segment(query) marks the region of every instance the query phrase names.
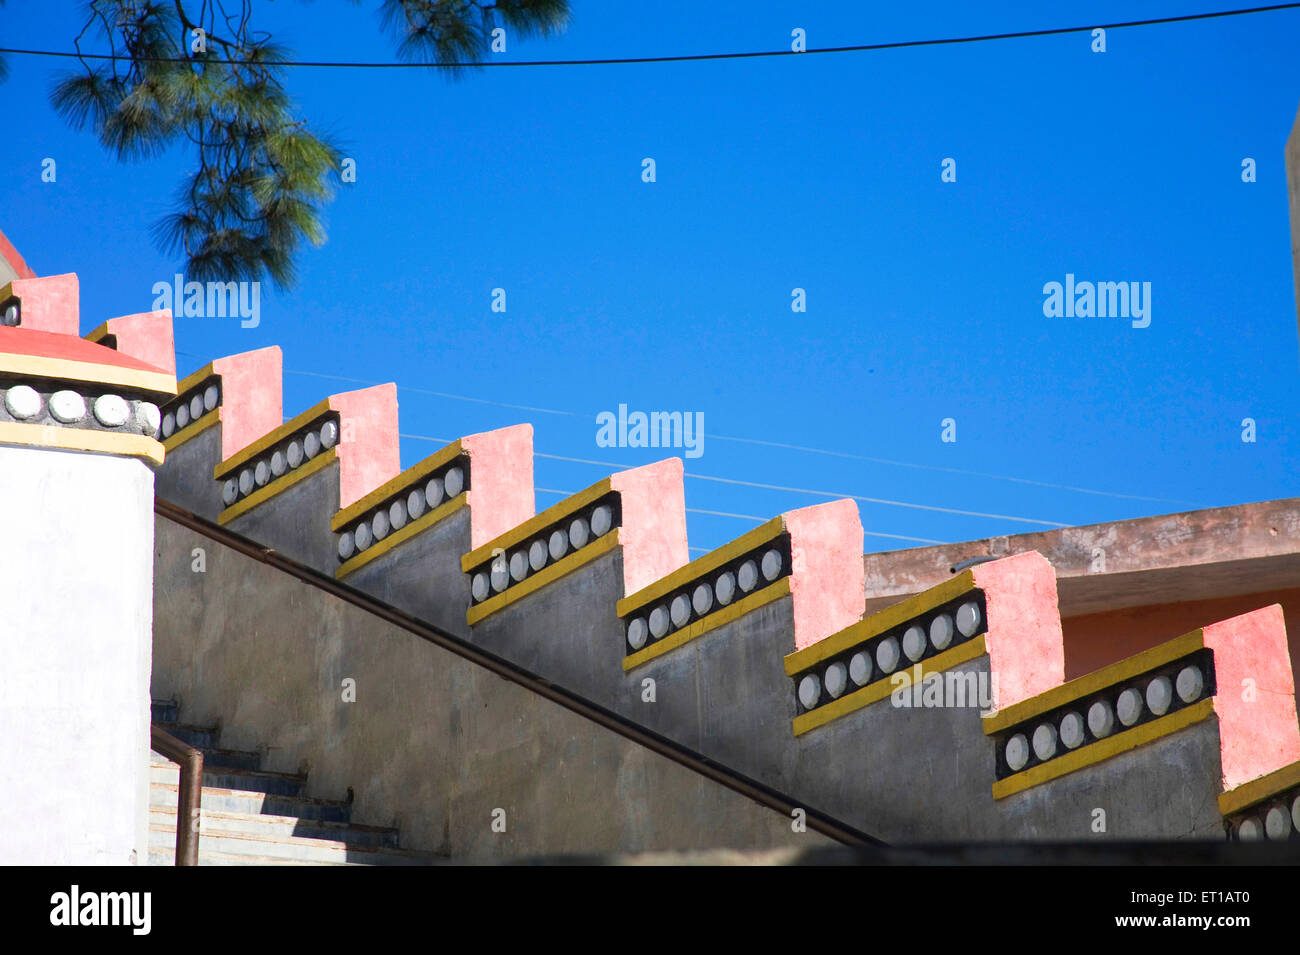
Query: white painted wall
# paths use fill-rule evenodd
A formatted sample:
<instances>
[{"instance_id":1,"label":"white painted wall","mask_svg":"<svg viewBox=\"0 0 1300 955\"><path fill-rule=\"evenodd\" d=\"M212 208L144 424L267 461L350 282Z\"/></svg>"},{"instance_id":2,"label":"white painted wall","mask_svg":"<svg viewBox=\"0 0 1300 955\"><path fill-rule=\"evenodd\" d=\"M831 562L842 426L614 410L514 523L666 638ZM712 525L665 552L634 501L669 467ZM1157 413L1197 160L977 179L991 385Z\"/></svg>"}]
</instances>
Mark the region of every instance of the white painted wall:
<instances>
[{"instance_id":1,"label":"white painted wall","mask_svg":"<svg viewBox=\"0 0 1300 955\"><path fill-rule=\"evenodd\" d=\"M153 471L142 461L92 453L0 446L0 691L0 864L126 864L147 862L153 557Z\"/></svg>"}]
</instances>

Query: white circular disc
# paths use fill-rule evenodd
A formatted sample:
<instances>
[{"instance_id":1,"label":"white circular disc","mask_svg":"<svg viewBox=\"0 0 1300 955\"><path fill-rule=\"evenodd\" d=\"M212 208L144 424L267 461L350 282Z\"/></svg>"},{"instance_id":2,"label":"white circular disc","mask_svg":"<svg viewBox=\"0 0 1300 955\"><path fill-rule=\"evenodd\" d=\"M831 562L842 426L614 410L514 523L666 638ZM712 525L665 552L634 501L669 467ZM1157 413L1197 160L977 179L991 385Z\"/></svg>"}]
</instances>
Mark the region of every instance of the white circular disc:
<instances>
[{"instance_id":1,"label":"white circular disc","mask_svg":"<svg viewBox=\"0 0 1300 955\"><path fill-rule=\"evenodd\" d=\"M1069 712L1062 719L1059 733L1061 741L1070 749L1075 749L1085 741L1085 725L1083 717L1078 712Z\"/></svg>"},{"instance_id":2,"label":"white circular disc","mask_svg":"<svg viewBox=\"0 0 1300 955\"><path fill-rule=\"evenodd\" d=\"M846 668L843 663L836 662L830 665L825 671L824 680L825 689L832 698L838 698L843 692L846 687L848 678Z\"/></svg>"},{"instance_id":3,"label":"white circular disc","mask_svg":"<svg viewBox=\"0 0 1300 955\"><path fill-rule=\"evenodd\" d=\"M581 518L576 518L569 524L569 540L574 550L580 549L588 543L589 537L589 528L585 519Z\"/></svg>"},{"instance_id":4,"label":"white circular disc","mask_svg":"<svg viewBox=\"0 0 1300 955\"><path fill-rule=\"evenodd\" d=\"M319 439L321 444L324 449L329 449L333 447L337 444L339 435L339 429L337 423L331 420L324 423L319 430Z\"/></svg>"},{"instance_id":5,"label":"white circular disc","mask_svg":"<svg viewBox=\"0 0 1300 955\"><path fill-rule=\"evenodd\" d=\"M461 467L453 467L447 471L444 477L443 483L446 495L448 499L454 498L460 494L464 487L464 475Z\"/></svg>"},{"instance_id":6,"label":"white circular disc","mask_svg":"<svg viewBox=\"0 0 1300 955\"><path fill-rule=\"evenodd\" d=\"M290 468L297 468L302 462L304 458L302 445L300 441L295 438L288 446L286 452L286 457Z\"/></svg>"},{"instance_id":7,"label":"white circular disc","mask_svg":"<svg viewBox=\"0 0 1300 955\"><path fill-rule=\"evenodd\" d=\"M1131 687L1121 693L1116 705L1116 713L1121 723L1127 727L1132 726L1142 717L1143 707L1143 700L1141 692Z\"/></svg>"},{"instance_id":8,"label":"white circular disc","mask_svg":"<svg viewBox=\"0 0 1300 955\"><path fill-rule=\"evenodd\" d=\"M741 590L746 593L751 592L757 584L758 576L758 568L753 560L747 560L740 567L737 573L738 583Z\"/></svg>"},{"instance_id":9,"label":"white circular disc","mask_svg":"<svg viewBox=\"0 0 1300 955\"><path fill-rule=\"evenodd\" d=\"M568 535L562 530L555 530L550 534L548 545L548 550L552 560L557 560L564 556L568 549Z\"/></svg>"},{"instance_id":10,"label":"white circular disc","mask_svg":"<svg viewBox=\"0 0 1300 955\"><path fill-rule=\"evenodd\" d=\"M435 477L426 484L425 491L425 495L427 503L430 508L435 508L442 502L445 492L443 480Z\"/></svg>"},{"instance_id":11,"label":"white circular disc","mask_svg":"<svg viewBox=\"0 0 1300 955\"><path fill-rule=\"evenodd\" d=\"M548 556L548 548L546 542L539 540L535 540L530 544L528 555L529 564L533 571L540 571L546 564Z\"/></svg>"},{"instance_id":12,"label":"white circular disc","mask_svg":"<svg viewBox=\"0 0 1300 955\"><path fill-rule=\"evenodd\" d=\"M411 491L407 497L407 505L408 513L411 519L417 519L422 516L426 509L426 500L423 490L418 488Z\"/></svg>"},{"instance_id":13,"label":"white circular disc","mask_svg":"<svg viewBox=\"0 0 1300 955\"><path fill-rule=\"evenodd\" d=\"M953 618L947 614L940 614L931 621L929 630L931 643L938 650L943 650L951 644L955 631Z\"/></svg>"},{"instance_id":14,"label":"white circular disc","mask_svg":"<svg viewBox=\"0 0 1300 955\"><path fill-rule=\"evenodd\" d=\"M594 537L598 537L602 536L609 531L612 525L612 508L607 505L603 505L596 508L592 513L590 522L591 532Z\"/></svg>"},{"instance_id":15,"label":"white circular disc","mask_svg":"<svg viewBox=\"0 0 1300 955\"><path fill-rule=\"evenodd\" d=\"M691 614L691 600L684 594L673 598L670 608L670 616L673 623L676 628L682 627L690 620Z\"/></svg>"},{"instance_id":16,"label":"white circular disc","mask_svg":"<svg viewBox=\"0 0 1300 955\"><path fill-rule=\"evenodd\" d=\"M1100 738L1108 736L1113 731L1115 719L1113 710L1107 702L1098 700L1089 709L1087 719L1089 729L1095 737Z\"/></svg>"},{"instance_id":17,"label":"white circular disc","mask_svg":"<svg viewBox=\"0 0 1300 955\"><path fill-rule=\"evenodd\" d=\"M208 385L203 394L203 402L205 410L209 412L216 409L219 399L219 392L216 384Z\"/></svg>"},{"instance_id":18,"label":"white circular disc","mask_svg":"<svg viewBox=\"0 0 1300 955\"><path fill-rule=\"evenodd\" d=\"M277 449L271 456L270 463L272 474L276 477L282 476L287 471L288 467L284 453Z\"/></svg>"},{"instance_id":19,"label":"white circular disc","mask_svg":"<svg viewBox=\"0 0 1300 955\"><path fill-rule=\"evenodd\" d=\"M903 650L909 660L916 662L924 655L926 648L925 631L918 625L912 625L905 631L902 642Z\"/></svg>"},{"instance_id":20,"label":"white circular disc","mask_svg":"<svg viewBox=\"0 0 1300 955\"><path fill-rule=\"evenodd\" d=\"M109 394L99 396L95 401L93 407L93 412L96 419L103 426L116 428L125 424L130 419L130 407L127 401L120 396Z\"/></svg>"},{"instance_id":21,"label":"white circular disc","mask_svg":"<svg viewBox=\"0 0 1300 955\"><path fill-rule=\"evenodd\" d=\"M36 416L41 411L41 396L36 390L27 385L17 385L8 389L5 395L5 408L12 417L19 419L26 419Z\"/></svg>"},{"instance_id":22,"label":"white circular disc","mask_svg":"<svg viewBox=\"0 0 1300 955\"><path fill-rule=\"evenodd\" d=\"M707 583L700 583L695 589L692 595L691 602L696 613L701 616L708 613L712 607L713 603L713 591Z\"/></svg>"},{"instance_id":23,"label":"white circular disc","mask_svg":"<svg viewBox=\"0 0 1300 955\"><path fill-rule=\"evenodd\" d=\"M656 639L660 638L667 633L669 626L669 614L667 609L662 606L653 609L649 618L649 628L651 633Z\"/></svg>"},{"instance_id":24,"label":"white circular disc","mask_svg":"<svg viewBox=\"0 0 1300 955\"><path fill-rule=\"evenodd\" d=\"M873 671L873 665L869 653L861 651L856 653L851 657L849 667L849 674L855 685L862 686L868 683L871 679Z\"/></svg>"},{"instance_id":25,"label":"white circular disc","mask_svg":"<svg viewBox=\"0 0 1300 955\"><path fill-rule=\"evenodd\" d=\"M1148 707L1154 715L1162 715L1168 711L1172 701L1174 692L1172 683L1167 676L1158 676L1147 685L1145 697Z\"/></svg>"},{"instance_id":26,"label":"white circular disc","mask_svg":"<svg viewBox=\"0 0 1300 955\"><path fill-rule=\"evenodd\" d=\"M733 599L736 587L736 583L735 576L729 570L721 574L718 578L715 585L715 593L719 603L724 606L728 605Z\"/></svg>"},{"instance_id":27,"label":"white circular disc","mask_svg":"<svg viewBox=\"0 0 1300 955\"><path fill-rule=\"evenodd\" d=\"M399 529L405 526L408 520L408 516L405 502L400 499L391 503L388 510L390 524L395 529Z\"/></svg>"},{"instance_id":28,"label":"white circular disc","mask_svg":"<svg viewBox=\"0 0 1300 955\"><path fill-rule=\"evenodd\" d=\"M968 637L974 635L978 630L982 621L982 615L978 604L972 601L963 604L958 608L955 621L958 631L964 636Z\"/></svg>"},{"instance_id":29,"label":"white circular disc","mask_svg":"<svg viewBox=\"0 0 1300 955\"><path fill-rule=\"evenodd\" d=\"M341 559L346 560L352 556L355 551L355 545L352 533L346 531L340 535L338 543L338 554Z\"/></svg>"},{"instance_id":30,"label":"white circular disc","mask_svg":"<svg viewBox=\"0 0 1300 955\"><path fill-rule=\"evenodd\" d=\"M354 540L358 551L362 551L368 548L373 541L373 535L369 523L363 521L354 528Z\"/></svg>"},{"instance_id":31,"label":"white circular disc","mask_svg":"<svg viewBox=\"0 0 1300 955\"><path fill-rule=\"evenodd\" d=\"M900 658L900 650L897 638L891 636L880 642L876 648L876 663L883 673L887 674L891 673L897 668Z\"/></svg>"},{"instance_id":32,"label":"white circular disc","mask_svg":"<svg viewBox=\"0 0 1300 955\"><path fill-rule=\"evenodd\" d=\"M480 571L475 574L472 579L472 595L476 601L482 601L488 596L489 586L488 577L486 573Z\"/></svg>"},{"instance_id":33,"label":"white circular disc","mask_svg":"<svg viewBox=\"0 0 1300 955\"><path fill-rule=\"evenodd\" d=\"M810 710L815 707L820 698L821 690L820 679L814 674L807 674L800 680L798 691L799 700L805 710Z\"/></svg>"},{"instance_id":34,"label":"white circular disc","mask_svg":"<svg viewBox=\"0 0 1300 955\"><path fill-rule=\"evenodd\" d=\"M303 448L306 458L310 459L315 457L320 452L320 440L318 436L315 432L310 432L303 437Z\"/></svg>"},{"instance_id":35,"label":"white circular disc","mask_svg":"<svg viewBox=\"0 0 1300 955\"><path fill-rule=\"evenodd\" d=\"M1189 665L1180 670L1176 682L1176 689L1180 699L1185 703L1189 703L1199 698L1204 688L1204 678L1199 668L1193 665Z\"/></svg>"},{"instance_id":36,"label":"white circular disc","mask_svg":"<svg viewBox=\"0 0 1300 955\"><path fill-rule=\"evenodd\" d=\"M374 514L371 520L371 529L376 540L381 540L385 538L389 532L390 528L389 520L386 511L380 510Z\"/></svg>"},{"instance_id":37,"label":"white circular disc","mask_svg":"<svg viewBox=\"0 0 1300 955\"><path fill-rule=\"evenodd\" d=\"M1029 759L1029 745L1024 734L1016 734L1008 740L1005 749L1005 753L1007 764L1013 772L1023 769Z\"/></svg>"},{"instance_id":38,"label":"white circular disc","mask_svg":"<svg viewBox=\"0 0 1300 955\"><path fill-rule=\"evenodd\" d=\"M775 549L771 549L764 553L761 562L761 569L764 579L769 582L774 581L782 571L783 561L781 553Z\"/></svg>"},{"instance_id":39,"label":"white circular disc","mask_svg":"<svg viewBox=\"0 0 1300 955\"><path fill-rule=\"evenodd\" d=\"M1035 729L1032 740L1033 749L1035 754L1041 762L1051 758L1056 752L1058 739L1056 727L1049 723L1045 723L1040 725Z\"/></svg>"},{"instance_id":40,"label":"white circular disc","mask_svg":"<svg viewBox=\"0 0 1300 955\"><path fill-rule=\"evenodd\" d=\"M81 421L86 415L87 411L85 400L79 393L69 390L61 390L52 394L49 399L49 409L52 416L59 421L65 423L73 423Z\"/></svg>"},{"instance_id":41,"label":"white circular disc","mask_svg":"<svg viewBox=\"0 0 1300 955\"><path fill-rule=\"evenodd\" d=\"M528 556L524 551L517 551L509 557L509 568L512 579L517 582L521 581L527 576L529 565Z\"/></svg>"},{"instance_id":42,"label":"white circular disc","mask_svg":"<svg viewBox=\"0 0 1300 955\"><path fill-rule=\"evenodd\" d=\"M627 632L628 642L633 650L639 650L644 646L648 638L648 628L644 618L637 617L630 622Z\"/></svg>"}]
</instances>

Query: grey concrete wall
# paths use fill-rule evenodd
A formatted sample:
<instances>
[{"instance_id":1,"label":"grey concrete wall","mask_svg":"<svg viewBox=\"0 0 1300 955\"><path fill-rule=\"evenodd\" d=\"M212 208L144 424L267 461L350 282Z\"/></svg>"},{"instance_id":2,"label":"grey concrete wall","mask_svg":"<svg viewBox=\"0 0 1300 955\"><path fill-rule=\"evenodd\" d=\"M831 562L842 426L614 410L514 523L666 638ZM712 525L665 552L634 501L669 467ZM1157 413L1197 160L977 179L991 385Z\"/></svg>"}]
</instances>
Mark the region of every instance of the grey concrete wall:
<instances>
[{"instance_id":1,"label":"grey concrete wall","mask_svg":"<svg viewBox=\"0 0 1300 955\"><path fill-rule=\"evenodd\" d=\"M266 769L287 771L309 768L308 795L337 799L352 787L356 822L400 825L404 846L465 856L502 857L555 852L630 851L716 847L749 848L826 844L814 833L794 833L786 819L527 690L259 562L160 517L157 529L154 696L179 698L187 721L222 723L224 746L266 751ZM206 550L206 573L193 573L190 552L199 545ZM492 810L506 810L507 832L491 832ZM356 681L356 703L343 702L341 684L346 677Z\"/></svg>"},{"instance_id":2,"label":"grey concrete wall","mask_svg":"<svg viewBox=\"0 0 1300 955\"><path fill-rule=\"evenodd\" d=\"M0 578L0 668L6 683L0 698L0 864L144 864L146 860L149 789L149 696L153 563L153 473L144 462L109 455L19 447L0 447L0 517L7 555Z\"/></svg>"},{"instance_id":3,"label":"grey concrete wall","mask_svg":"<svg viewBox=\"0 0 1300 955\"><path fill-rule=\"evenodd\" d=\"M213 479L213 470L220 461L222 427L219 423L165 454L164 462L156 476L156 491L158 496L187 509L209 520L216 520L224 506L221 499L221 483Z\"/></svg>"},{"instance_id":4,"label":"grey concrete wall","mask_svg":"<svg viewBox=\"0 0 1300 955\"><path fill-rule=\"evenodd\" d=\"M343 578L343 582L418 618L461 636L468 636L469 628L466 622L466 609L471 601L469 578L460 568L460 557L471 550L470 508L463 507L446 518Z\"/></svg>"},{"instance_id":5,"label":"grey concrete wall","mask_svg":"<svg viewBox=\"0 0 1300 955\"><path fill-rule=\"evenodd\" d=\"M339 462L335 460L314 473L285 488L227 524L228 529L277 550L292 559L332 576L337 565L337 543L330 526L330 521L339 508L340 494Z\"/></svg>"},{"instance_id":6,"label":"grey concrete wall","mask_svg":"<svg viewBox=\"0 0 1300 955\"><path fill-rule=\"evenodd\" d=\"M981 839L1164 838L1221 836L1216 804L1220 771L1217 726L1213 719L1125 754L1000 801L993 800L994 742L984 734L978 707L900 708L885 699L796 738L790 728L796 709L793 684L783 669L783 657L794 649L791 597L782 598L624 674L621 627L613 609L621 593L621 554L617 550L492 615L473 628L472 641L733 768L881 839L899 843ZM988 677L989 661L985 655L953 669ZM1095 807L1107 810L1108 830L1094 835L1088 827ZM645 679L654 680L655 703L642 700Z\"/></svg>"}]
</instances>

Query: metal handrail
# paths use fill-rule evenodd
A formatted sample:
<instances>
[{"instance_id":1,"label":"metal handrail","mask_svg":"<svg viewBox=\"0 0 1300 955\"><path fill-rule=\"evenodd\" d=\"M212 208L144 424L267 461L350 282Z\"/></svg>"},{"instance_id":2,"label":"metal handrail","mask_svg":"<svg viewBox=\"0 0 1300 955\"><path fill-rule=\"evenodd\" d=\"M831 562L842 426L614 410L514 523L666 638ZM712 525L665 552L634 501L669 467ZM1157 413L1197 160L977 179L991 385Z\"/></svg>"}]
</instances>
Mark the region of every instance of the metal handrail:
<instances>
[{"instance_id":1,"label":"metal handrail","mask_svg":"<svg viewBox=\"0 0 1300 955\"><path fill-rule=\"evenodd\" d=\"M198 855L203 764L203 753L163 730L155 724L151 724L151 745L153 750L179 764L180 770L177 812L175 854L175 866L198 866Z\"/></svg>"}]
</instances>

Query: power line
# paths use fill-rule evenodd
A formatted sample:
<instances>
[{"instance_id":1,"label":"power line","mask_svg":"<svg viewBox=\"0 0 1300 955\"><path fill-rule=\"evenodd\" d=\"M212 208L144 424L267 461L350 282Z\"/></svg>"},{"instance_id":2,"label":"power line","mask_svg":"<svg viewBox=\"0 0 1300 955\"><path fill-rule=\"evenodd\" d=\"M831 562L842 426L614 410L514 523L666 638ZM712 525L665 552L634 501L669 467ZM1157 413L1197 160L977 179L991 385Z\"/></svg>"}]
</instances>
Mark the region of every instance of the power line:
<instances>
[{"instance_id":1,"label":"power line","mask_svg":"<svg viewBox=\"0 0 1300 955\"><path fill-rule=\"evenodd\" d=\"M886 459L826 449L747 438L710 434L706 436L713 440L765 446L873 463L956 474L1108 497L1196 507L1202 506L1193 502L1136 495L1092 489L957 468ZM572 411L534 407L481 398L398 385L399 391L526 411L591 420L592 416ZM382 383L344 376L289 370L285 369L282 373L341 381L370 386ZM626 464L606 464L605 466L626 467Z\"/></svg>"},{"instance_id":2,"label":"power line","mask_svg":"<svg viewBox=\"0 0 1300 955\"><path fill-rule=\"evenodd\" d=\"M965 516L996 519L1056 528L1068 528L1069 524L999 514L966 510L876 498L852 494L770 484L697 474L687 471L684 476L691 479L741 486L795 493L799 493L836 499L847 498L862 502ZM549 454L534 450L534 457L566 462L623 469L629 465L623 463ZM399 437L417 440L440 441L435 438L410 434L399 434Z\"/></svg>"},{"instance_id":3,"label":"power line","mask_svg":"<svg viewBox=\"0 0 1300 955\"><path fill-rule=\"evenodd\" d=\"M1223 18L1300 8L1300 3L1289 3L1214 12L1079 26L967 36L807 49L801 52L787 50L593 59L506 61L491 60L448 63L271 60L259 61L262 65L280 67L393 69L456 69L620 65L745 59L877 51L1062 35L1101 29L1112 30ZM0 48L0 53L88 60L134 60L140 62L190 63L196 61L189 57L130 57L122 55L81 53L64 51ZM203 62L244 66L247 61L207 56Z\"/></svg>"},{"instance_id":4,"label":"power line","mask_svg":"<svg viewBox=\"0 0 1300 955\"><path fill-rule=\"evenodd\" d=\"M748 520L757 523L763 523L771 518L767 517L704 509L687 507L683 509L688 513ZM918 543L940 545L949 542L930 539L863 530L864 534L868 536L894 540L899 540ZM548 488L534 487L535 492L552 494L564 497L571 497L575 492ZM696 550L708 552L709 548L690 548Z\"/></svg>"}]
</instances>

